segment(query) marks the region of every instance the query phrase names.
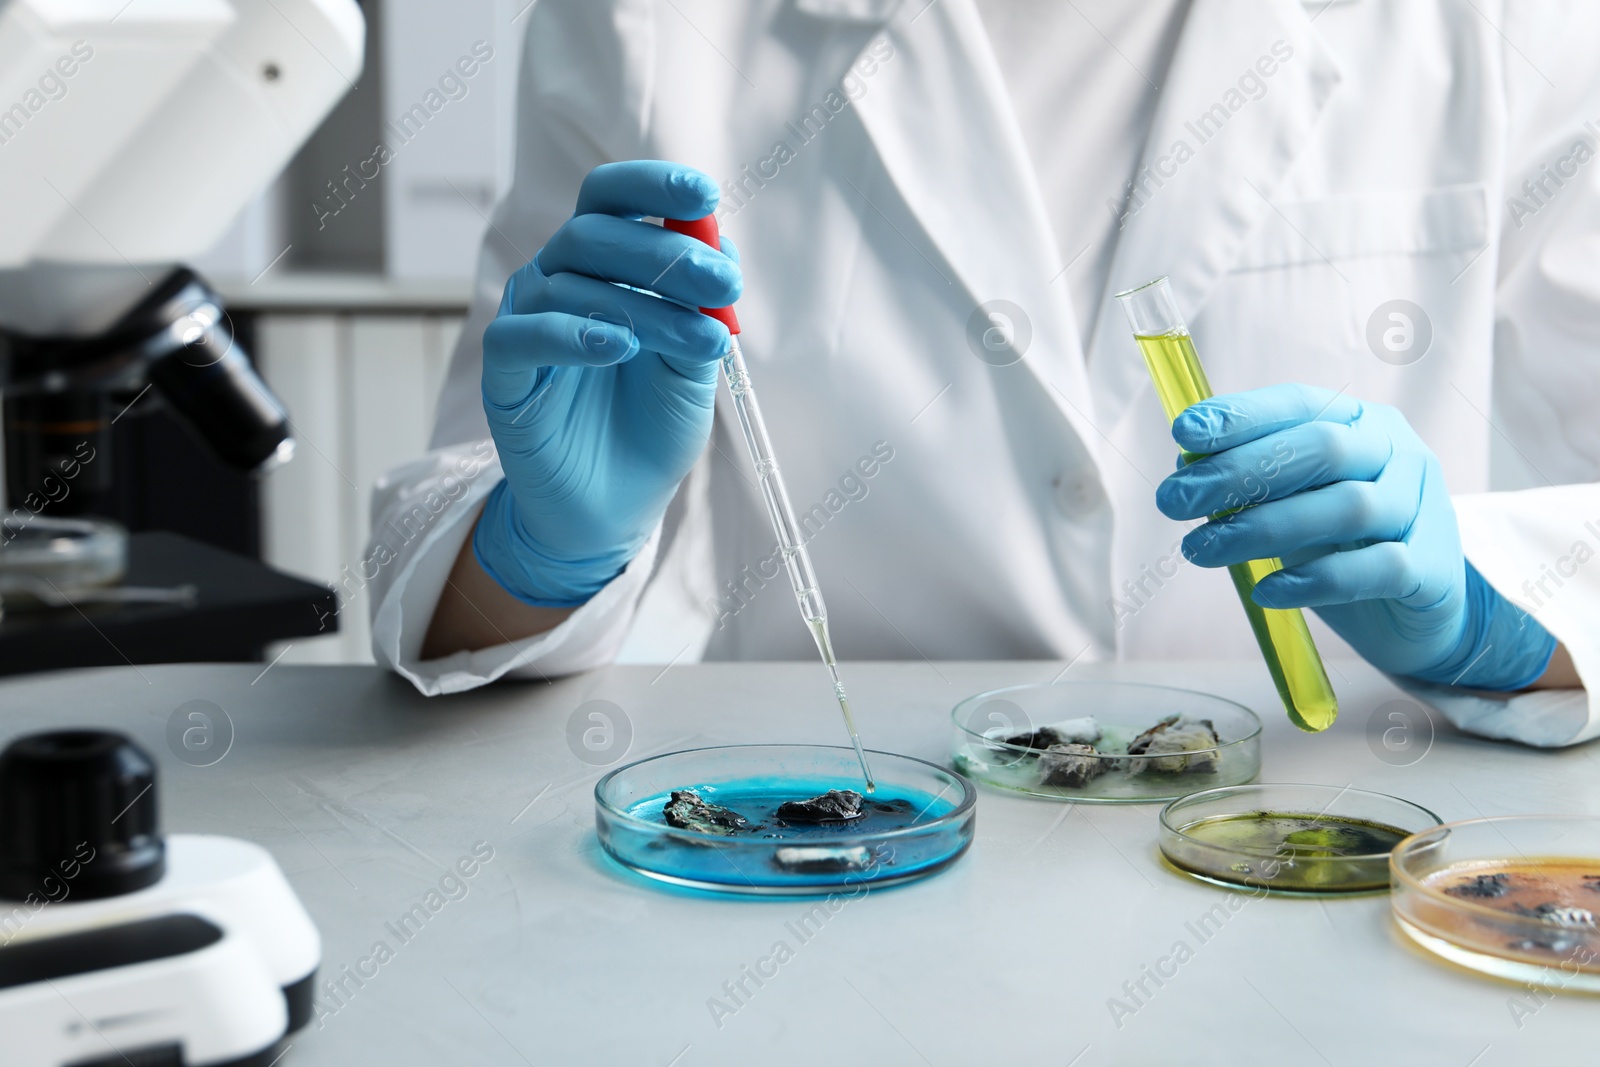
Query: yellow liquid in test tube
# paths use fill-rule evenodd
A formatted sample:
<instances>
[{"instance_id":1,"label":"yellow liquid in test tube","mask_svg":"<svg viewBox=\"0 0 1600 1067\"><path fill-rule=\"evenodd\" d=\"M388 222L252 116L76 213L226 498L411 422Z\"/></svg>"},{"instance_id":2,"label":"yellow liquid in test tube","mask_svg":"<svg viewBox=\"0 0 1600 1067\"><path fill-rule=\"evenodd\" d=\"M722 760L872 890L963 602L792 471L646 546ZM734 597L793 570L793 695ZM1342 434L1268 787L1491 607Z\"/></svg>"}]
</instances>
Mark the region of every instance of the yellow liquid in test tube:
<instances>
[{"instance_id":1,"label":"yellow liquid in test tube","mask_svg":"<svg viewBox=\"0 0 1600 1067\"><path fill-rule=\"evenodd\" d=\"M1337 717L1337 700L1301 609L1264 609L1254 602L1251 594L1258 581L1283 567L1279 559L1263 559L1230 566L1228 570L1273 679L1290 718L1302 731L1319 732L1331 726ZM1169 424L1185 409L1214 395L1186 328L1180 325L1159 334L1140 334L1136 309L1129 312L1135 320L1135 336ZM1191 462L1201 457L1185 453L1185 458ZM1170 291L1162 294L1170 305ZM1155 284L1165 288L1164 278ZM1130 293L1143 293L1148 286Z\"/></svg>"}]
</instances>

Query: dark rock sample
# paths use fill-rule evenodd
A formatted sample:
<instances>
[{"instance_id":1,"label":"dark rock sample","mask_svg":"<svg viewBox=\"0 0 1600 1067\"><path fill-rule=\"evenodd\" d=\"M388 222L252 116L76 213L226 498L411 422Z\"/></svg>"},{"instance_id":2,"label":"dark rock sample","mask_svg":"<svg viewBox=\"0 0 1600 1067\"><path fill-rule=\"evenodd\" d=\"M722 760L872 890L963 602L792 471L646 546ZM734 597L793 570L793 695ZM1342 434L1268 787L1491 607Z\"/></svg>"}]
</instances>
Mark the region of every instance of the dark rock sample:
<instances>
[{"instance_id":1,"label":"dark rock sample","mask_svg":"<svg viewBox=\"0 0 1600 1067\"><path fill-rule=\"evenodd\" d=\"M1443 891L1448 895L1465 898L1490 899L1502 896L1511 888L1509 875L1501 873L1476 876L1464 882L1448 887Z\"/></svg>"},{"instance_id":2,"label":"dark rock sample","mask_svg":"<svg viewBox=\"0 0 1600 1067\"><path fill-rule=\"evenodd\" d=\"M785 802L778 807L776 814L779 819L791 823L811 823L818 824L846 822L863 817L863 795L851 790L830 790L823 795L805 800Z\"/></svg>"},{"instance_id":3,"label":"dark rock sample","mask_svg":"<svg viewBox=\"0 0 1600 1067\"><path fill-rule=\"evenodd\" d=\"M1167 717L1134 739L1127 750L1131 756L1147 757L1130 761L1130 773L1152 772L1168 774L1187 773L1215 773L1218 755L1215 750L1221 741L1210 719L1182 722L1176 715Z\"/></svg>"},{"instance_id":4,"label":"dark rock sample","mask_svg":"<svg viewBox=\"0 0 1600 1067\"><path fill-rule=\"evenodd\" d=\"M1051 727L1042 727L1034 730L1016 732L1008 735L993 736L994 740L1002 744L1041 752L1054 745L1065 743L1065 739Z\"/></svg>"},{"instance_id":5,"label":"dark rock sample","mask_svg":"<svg viewBox=\"0 0 1600 1067\"><path fill-rule=\"evenodd\" d=\"M663 816L669 826L714 835L727 836L750 829L749 821L729 809L708 803L692 790L675 790L663 810Z\"/></svg>"},{"instance_id":6,"label":"dark rock sample","mask_svg":"<svg viewBox=\"0 0 1600 1067\"><path fill-rule=\"evenodd\" d=\"M1100 757L1092 745L1076 743L1051 745L1039 758L1040 785L1069 788L1081 788L1108 770L1112 761Z\"/></svg>"},{"instance_id":7,"label":"dark rock sample","mask_svg":"<svg viewBox=\"0 0 1600 1067\"><path fill-rule=\"evenodd\" d=\"M995 737L1000 743L1042 752L1054 746L1069 744L1093 744L1101 739L1101 730L1094 717L1089 716L1031 730Z\"/></svg>"},{"instance_id":8,"label":"dark rock sample","mask_svg":"<svg viewBox=\"0 0 1600 1067\"><path fill-rule=\"evenodd\" d=\"M1588 909L1565 907L1555 903L1544 903L1534 907L1514 903L1509 910L1514 914L1569 928L1592 928L1596 926L1596 918Z\"/></svg>"}]
</instances>

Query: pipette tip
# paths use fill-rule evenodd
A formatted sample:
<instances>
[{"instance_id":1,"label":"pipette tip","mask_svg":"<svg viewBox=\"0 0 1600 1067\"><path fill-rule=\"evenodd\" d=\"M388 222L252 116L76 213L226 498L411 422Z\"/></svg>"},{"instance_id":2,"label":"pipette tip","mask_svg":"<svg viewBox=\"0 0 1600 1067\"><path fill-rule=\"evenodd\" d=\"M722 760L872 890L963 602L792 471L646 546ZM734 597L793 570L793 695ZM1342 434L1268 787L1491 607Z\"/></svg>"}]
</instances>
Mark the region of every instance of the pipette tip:
<instances>
[{"instance_id":1,"label":"pipette tip","mask_svg":"<svg viewBox=\"0 0 1600 1067\"><path fill-rule=\"evenodd\" d=\"M859 736L852 734L852 740L863 773L865 785L865 792L869 794L875 793L876 785L862 745Z\"/></svg>"},{"instance_id":2,"label":"pipette tip","mask_svg":"<svg viewBox=\"0 0 1600 1067\"><path fill-rule=\"evenodd\" d=\"M819 642L823 648L824 660L833 682L834 691L842 712L846 728L858 757L863 774L866 793L875 793L876 786L854 720L843 685L838 676L836 665L832 657L831 643Z\"/></svg>"}]
</instances>

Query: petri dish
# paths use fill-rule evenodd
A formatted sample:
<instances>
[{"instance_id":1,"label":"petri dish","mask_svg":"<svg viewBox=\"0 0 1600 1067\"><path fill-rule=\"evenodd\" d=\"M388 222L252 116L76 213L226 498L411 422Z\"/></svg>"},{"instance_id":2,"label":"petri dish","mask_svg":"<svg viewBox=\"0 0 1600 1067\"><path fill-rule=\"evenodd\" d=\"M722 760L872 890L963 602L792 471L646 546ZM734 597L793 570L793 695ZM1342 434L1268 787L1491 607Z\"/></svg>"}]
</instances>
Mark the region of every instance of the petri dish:
<instances>
[{"instance_id":1,"label":"petri dish","mask_svg":"<svg viewBox=\"0 0 1600 1067\"><path fill-rule=\"evenodd\" d=\"M604 850L624 866L648 878L679 886L724 893L755 895L824 895L899 884L931 875L951 866L969 848L974 834L976 791L967 779L927 761L880 751L868 752L878 789L862 796L862 816L846 821L818 822L788 820L777 815L780 803L823 796L831 790L863 792L861 770L853 747L793 745L742 745L693 749L660 755L618 768L604 776L595 787L597 835ZM744 820L745 827L721 833L669 825L664 809L683 791Z\"/></svg>"},{"instance_id":2,"label":"petri dish","mask_svg":"<svg viewBox=\"0 0 1600 1067\"><path fill-rule=\"evenodd\" d=\"M960 702L952 711L954 769L987 786L1050 799L1100 803L1146 803L1166 801L1197 791L1252 781L1259 772L1261 720L1248 707L1214 695L1164 686L1121 682L1077 681L1007 687L979 693Z\"/></svg>"},{"instance_id":3,"label":"petri dish","mask_svg":"<svg viewBox=\"0 0 1600 1067\"><path fill-rule=\"evenodd\" d=\"M1167 864L1183 875L1216 885L1303 896L1333 896L1386 891L1389 887L1389 856L1408 836L1440 825L1440 819L1430 811L1403 799L1353 788L1316 785L1263 784L1229 787L1194 793L1169 803L1160 816L1159 848Z\"/></svg>"},{"instance_id":4,"label":"petri dish","mask_svg":"<svg viewBox=\"0 0 1600 1067\"><path fill-rule=\"evenodd\" d=\"M116 584L124 577L127 560L127 531L118 524L106 520L49 517L35 515L0 539L0 611L53 605L77 591Z\"/></svg>"},{"instance_id":5,"label":"petri dish","mask_svg":"<svg viewBox=\"0 0 1600 1067\"><path fill-rule=\"evenodd\" d=\"M1433 955L1472 970L1508 980L1559 989L1600 992L1600 818L1589 816L1515 816L1474 819L1446 824L1408 838L1391 855L1392 911L1400 930Z\"/></svg>"}]
</instances>

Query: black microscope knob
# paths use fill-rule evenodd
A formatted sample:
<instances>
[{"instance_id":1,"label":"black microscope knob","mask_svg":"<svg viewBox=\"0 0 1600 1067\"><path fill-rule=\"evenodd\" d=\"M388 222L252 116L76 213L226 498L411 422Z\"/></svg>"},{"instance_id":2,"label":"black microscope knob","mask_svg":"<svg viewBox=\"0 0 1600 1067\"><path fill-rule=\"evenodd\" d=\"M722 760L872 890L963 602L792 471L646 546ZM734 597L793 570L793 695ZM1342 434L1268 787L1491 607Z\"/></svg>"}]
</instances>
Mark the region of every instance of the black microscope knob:
<instances>
[{"instance_id":1,"label":"black microscope knob","mask_svg":"<svg viewBox=\"0 0 1600 1067\"><path fill-rule=\"evenodd\" d=\"M0 752L0 900L86 900L127 894L157 882L165 871L164 843L158 829L154 761L130 739L114 732L80 729L47 732L20 737Z\"/></svg>"}]
</instances>

